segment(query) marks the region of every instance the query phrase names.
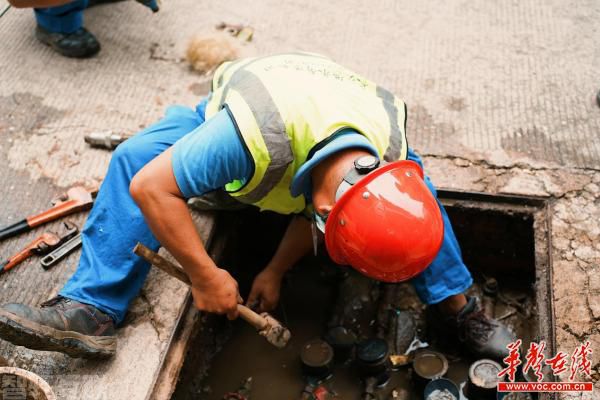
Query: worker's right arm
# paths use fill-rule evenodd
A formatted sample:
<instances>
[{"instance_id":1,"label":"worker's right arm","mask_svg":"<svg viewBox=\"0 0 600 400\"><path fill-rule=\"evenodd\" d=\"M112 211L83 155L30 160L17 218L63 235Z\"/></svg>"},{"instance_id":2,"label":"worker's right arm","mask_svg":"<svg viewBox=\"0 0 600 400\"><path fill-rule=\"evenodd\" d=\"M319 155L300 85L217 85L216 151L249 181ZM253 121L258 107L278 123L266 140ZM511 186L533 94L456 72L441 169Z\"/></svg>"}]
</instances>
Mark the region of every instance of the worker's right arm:
<instances>
[{"instance_id":1,"label":"worker's right arm","mask_svg":"<svg viewBox=\"0 0 600 400\"><path fill-rule=\"evenodd\" d=\"M161 244L170 251L181 264L192 282L192 293L196 307L207 312L226 313L231 320L237 317L237 304L243 302L238 292L238 284L226 270L217 267L206 251L196 230L189 212L186 201L179 188L175 179L172 166L172 148L162 153L141 169L134 177L130 185L130 192L143 214L152 231Z\"/></svg>"},{"instance_id":2,"label":"worker's right arm","mask_svg":"<svg viewBox=\"0 0 600 400\"><path fill-rule=\"evenodd\" d=\"M11 5L16 8L43 8L54 7L62 5L67 4L74 0L8 0Z\"/></svg>"},{"instance_id":3,"label":"worker's right arm","mask_svg":"<svg viewBox=\"0 0 600 400\"><path fill-rule=\"evenodd\" d=\"M184 268L192 283L192 292L196 306L202 310L210 312L227 313L230 318L236 316L239 297L237 283L224 269L218 268L208 255L194 226L185 199L203 194L218 188L235 179L247 179L252 172L252 165L236 132L235 127L226 110L222 110L178 141L169 149L154 159L135 175L129 188L134 199L142 211L152 231L164 247L168 249Z\"/></svg>"}]
</instances>

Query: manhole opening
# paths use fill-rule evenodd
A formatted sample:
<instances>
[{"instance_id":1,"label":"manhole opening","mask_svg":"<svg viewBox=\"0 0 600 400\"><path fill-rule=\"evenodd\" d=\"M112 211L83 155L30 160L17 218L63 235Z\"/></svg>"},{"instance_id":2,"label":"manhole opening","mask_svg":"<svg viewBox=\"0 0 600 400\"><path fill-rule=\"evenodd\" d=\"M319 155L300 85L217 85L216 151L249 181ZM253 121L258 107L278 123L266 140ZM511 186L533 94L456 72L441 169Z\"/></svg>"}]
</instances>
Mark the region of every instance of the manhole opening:
<instances>
[{"instance_id":1,"label":"manhole opening","mask_svg":"<svg viewBox=\"0 0 600 400\"><path fill-rule=\"evenodd\" d=\"M221 317L205 316L186 359L173 399L223 399L226 393L233 392L249 377L253 378L251 398L263 400L300 399L306 383L300 361L300 351L303 345L312 339L323 337L331 326L341 320L362 339L390 331L389 326L382 326L384 305L389 304L413 317L417 336L430 342L432 349L441 351L448 357L449 365L446 377L459 385L466 380L470 363L477 361L442 345L428 335L423 305L419 302L410 284L395 285L393 289L352 274L348 277L347 269L333 265L321 250L318 257L305 257L289 274L283 283L280 304L273 314L292 330L293 339L285 350L275 350L241 320L231 324ZM526 347L531 340L546 340L549 354L555 350L548 239L547 206L544 200L529 197L497 196L475 193L440 191L439 196L448 212L463 253L463 257L476 282L468 293L483 298L486 309L513 329ZM274 252L289 220L276 214L245 210L238 213L221 215L213 249L220 265L231 270L239 281L242 295L247 297L254 275L266 265ZM359 399L364 393L364 383L354 362L334 363L333 376L326 383L327 387L338 394L340 399ZM388 399L394 389L409 391L409 398L420 399L422 395L409 364L393 372L386 387L375 389L380 399ZM499 294L491 298L483 293L484 283L496 278Z\"/></svg>"}]
</instances>

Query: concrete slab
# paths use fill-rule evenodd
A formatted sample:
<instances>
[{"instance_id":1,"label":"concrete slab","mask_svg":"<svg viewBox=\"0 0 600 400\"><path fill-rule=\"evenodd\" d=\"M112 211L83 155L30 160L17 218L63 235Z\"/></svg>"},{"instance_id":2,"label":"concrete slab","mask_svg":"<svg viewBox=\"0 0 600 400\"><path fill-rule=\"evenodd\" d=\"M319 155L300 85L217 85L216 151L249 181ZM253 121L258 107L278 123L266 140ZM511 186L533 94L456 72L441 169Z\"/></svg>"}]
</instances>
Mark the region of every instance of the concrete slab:
<instances>
[{"instance_id":1,"label":"concrete slab","mask_svg":"<svg viewBox=\"0 0 600 400\"><path fill-rule=\"evenodd\" d=\"M34 40L32 10L10 9L0 20L0 166L1 207L0 224L10 223L27 211L44 208L50 198L74 183L93 183L101 181L111 154L87 148L82 139L83 134L107 130L132 133L160 118L168 104L197 104L205 78L192 73L181 59L188 39L195 33L210 31L221 21L251 25L255 30L253 45L259 54L295 50L322 52L381 83L405 99L409 107L408 131L410 144L425 155L430 174L439 185L458 189L542 195L554 201L555 292L559 344L571 353L573 344L590 337L597 342L600 293L594 280L600 260L599 233L600 110L595 102L600 66L599 2L591 0L486 2L482 0L413 2L389 0L374 3L355 0L325 2L311 1L298 2L267 0L259 2L171 0L155 15L132 0L86 10L86 26L99 37L104 49L97 58L83 61L62 58ZM46 298L67 279L74 266L74 258L63 268L41 275L29 264L0 282L2 299L36 303ZM121 347L136 363L115 368L116 376L130 376L132 365L157 366L160 362L158 341L144 347L139 339L160 336L149 322L123 328ZM76 365L58 361L65 374L82 374L122 389L111 391L110 398L142 399L151 385L151 373L145 370L137 383L106 380L106 364ZM45 357L19 352L2 342L0 350L20 365L44 373ZM1 254L8 254L32 236L23 235L19 240L1 244ZM40 291L22 291L24 279L47 289ZM146 302L140 298L139 315L145 315ZM58 387L67 386L69 379L56 380ZM600 376L600 364L595 361L596 381ZM93 380L81 379L83 390Z\"/></svg>"}]
</instances>

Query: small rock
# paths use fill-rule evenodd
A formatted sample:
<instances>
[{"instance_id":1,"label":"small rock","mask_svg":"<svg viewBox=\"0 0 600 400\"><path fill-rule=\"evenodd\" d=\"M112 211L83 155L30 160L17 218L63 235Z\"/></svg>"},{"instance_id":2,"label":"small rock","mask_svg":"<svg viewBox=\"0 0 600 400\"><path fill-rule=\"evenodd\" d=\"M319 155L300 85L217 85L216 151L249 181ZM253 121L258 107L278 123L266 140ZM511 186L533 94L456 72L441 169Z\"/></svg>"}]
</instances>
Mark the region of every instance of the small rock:
<instances>
[{"instance_id":1,"label":"small rock","mask_svg":"<svg viewBox=\"0 0 600 400\"><path fill-rule=\"evenodd\" d=\"M582 245L577 248L574 253L576 257L582 260L587 261L591 261L595 259L600 258L600 255L591 247Z\"/></svg>"},{"instance_id":2,"label":"small rock","mask_svg":"<svg viewBox=\"0 0 600 400\"><path fill-rule=\"evenodd\" d=\"M569 239L562 237L557 237L559 238L554 238L553 243L554 247L559 250L566 250L569 248L570 244L570 243Z\"/></svg>"},{"instance_id":3,"label":"small rock","mask_svg":"<svg viewBox=\"0 0 600 400\"><path fill-rule=\"evenodd\" d=\"M453 161L455 165L462 167L467 167L471 165L471 162L465 159L459 158L455 158Z\"/></svg>"}]
</instances>

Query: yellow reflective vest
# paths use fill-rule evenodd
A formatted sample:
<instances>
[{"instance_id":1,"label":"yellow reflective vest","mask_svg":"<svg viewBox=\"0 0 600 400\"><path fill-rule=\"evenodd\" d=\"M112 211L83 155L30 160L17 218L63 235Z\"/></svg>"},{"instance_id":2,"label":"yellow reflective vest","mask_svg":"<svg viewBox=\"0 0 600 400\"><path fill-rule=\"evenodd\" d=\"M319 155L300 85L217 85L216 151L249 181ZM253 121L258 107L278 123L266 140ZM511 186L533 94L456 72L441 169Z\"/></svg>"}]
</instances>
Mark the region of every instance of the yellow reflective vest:
<instances>
[{"instance_id":1,"label":"yellow reflective vest","mask_svg":"<svg viewBox=\"0 0 600 400\"><path fill-rule=\"evenodd\" d=\"M216 71L212 81L212 91L206 109L206 118L211 117L224 107L228 110L245 145L254 162L253 176L246 182L235 181L226 185L226 190L239 201L255 205L263 209L285 214L302 212L307 205L303 195L292 197L290 187L294 175L315 146L343 129L351 128L362 134L374 145L382 159L393 161L407 158L407 144L405 135L406 105L390 92L357 74L318 54L304 53L294 53L243 59L222 64Z\"/></svg>"}]
</instances>

